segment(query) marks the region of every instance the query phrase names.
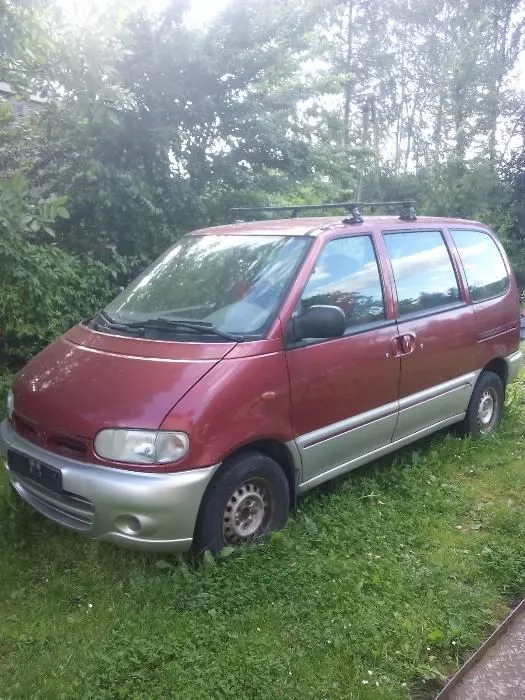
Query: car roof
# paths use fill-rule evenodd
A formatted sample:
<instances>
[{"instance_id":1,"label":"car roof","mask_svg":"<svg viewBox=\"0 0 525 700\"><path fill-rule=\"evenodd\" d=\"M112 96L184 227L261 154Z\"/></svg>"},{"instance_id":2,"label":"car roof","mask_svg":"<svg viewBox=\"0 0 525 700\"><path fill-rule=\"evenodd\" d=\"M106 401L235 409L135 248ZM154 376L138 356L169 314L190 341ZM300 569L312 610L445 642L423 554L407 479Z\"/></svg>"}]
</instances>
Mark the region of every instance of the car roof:
<instances>
[{"instance_id":1,"label":"car roof","mask_svg":"<svg viewBox=\"0 0 525 700\"><path fill-rule=\"evenodd\" d=\"M275 219L260 221L247 221L195 230L188 235L253 235L320 236L328 234L339 228L344 228L347 233L366 233L386 226L390 229L408 230L426 228L430 226L473 226L485 228L484 224L474 221L454 218L419 216L413 221L402 220L396 216L363 216L363 222L358 224L344 224L342 215L335 217L318 217Z\"/></svg>"}]
</instances>

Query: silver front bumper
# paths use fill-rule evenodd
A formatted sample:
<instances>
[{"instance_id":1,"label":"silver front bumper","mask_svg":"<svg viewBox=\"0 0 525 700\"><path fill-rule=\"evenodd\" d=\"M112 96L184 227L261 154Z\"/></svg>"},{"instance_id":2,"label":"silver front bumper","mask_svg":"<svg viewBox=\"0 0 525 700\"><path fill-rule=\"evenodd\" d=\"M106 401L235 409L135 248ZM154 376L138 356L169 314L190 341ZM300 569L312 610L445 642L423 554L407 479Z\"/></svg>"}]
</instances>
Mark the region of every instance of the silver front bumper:
<instances>
[{"instance_id":1,"label":"silver front bumper","mask_svg":"<svg viewBox=\"0 0 525 700\"><path fill-rule=\"evenodd\" d=\"M20 437L6 420L0 426L0 451L6 454L9 448L39 462L60 469L62 476L63 492L57 493L28 478L18 474L6 467L11 484L22 499L51 520L94 539L111 542L135 549L163 551L184 551L190 548L199 507L206 488L218 466L167 474L156 474L126 471L77 461L47 451Z\"/></svg>"}]
</instances>

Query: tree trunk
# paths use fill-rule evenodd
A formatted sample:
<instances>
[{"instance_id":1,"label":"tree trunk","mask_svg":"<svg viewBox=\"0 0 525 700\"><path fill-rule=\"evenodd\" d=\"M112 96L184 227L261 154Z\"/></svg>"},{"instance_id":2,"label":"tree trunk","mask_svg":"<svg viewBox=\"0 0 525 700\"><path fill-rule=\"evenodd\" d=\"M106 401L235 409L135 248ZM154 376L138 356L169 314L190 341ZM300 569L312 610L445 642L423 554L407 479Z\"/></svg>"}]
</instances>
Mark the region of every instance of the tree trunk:
<instances>
[{"instance_id":1,"label":"tree trunk","mask_svg":"<svg viewBox=\"0 0 525 700\"><path fill-rule=\"evenodd\" d=\"M362 108L363 112L362 139L362 147L363 151L367 148L369 140L370 103L368 98L364 103ZM365 168L363 162L360 169L358 179L356 195L355 199L358 203L362 200L363 188L363 180Z\"/></svg>"},{"instance_id":2,"label":"tree trunk","mask_svg":"<svg viewBox=\"0 0 525 700\"><path fill-rule=\"evenodd\" d=\"M407 121L407 139L404 160L404 165L403 172L406 174L408 171L408 166L411 152L412 144L412 140L414 128L414 124L415 110L416 100L414 100L414 105L410 115Z\"/></svg>"},{"instance_id":3,"label":"tree trunk","mask_svg":"<svg viewBox=\"0 0 525 700\"><path fill-rule=\"evenodd\" d=\"M374 179L376 191L374 195L374 199L381 200L380 174L380 167L379 150L380 146L379 127L377 116L377 110L376 97L373 95L370 99L370 116L372 124L372 131L374 156Z\"/></svg>"},{"instance_id":4,"label":"tree trunk","mask_svg":"<svg viewBox=\"0 0 525 700\"><path fill-rule=\"evenodd\" d=\"M351 76L353 65L353 0L349 0L348 5L347 49L346 52L346 78L344 86L343 142L344 151L347 152L350 145L351 109L353 99L354 85L354 80Z\"/></svg>"},{"instance_id":5,"label":"tree trunk","mask_svg":"<svg viewBox=\"0 0 525 700\"><path fill-rule=\"evenodd\" d=\"M498 15L497 5L494 10L492 25L493 38L492 55L493 74L487 98L488 143L487 148L490 163L495 167L497 154L497 125L499 114L499 107L501 88L506 67L507 57L507 47L508 37L512 15L512 7L510 3L504 10L505 16ZM499 25L502 19L504 24Z\"/></svg>"},{"instance_id":6,"label":"tree trunk","mask_svg":"<svg viewBox=\"0 0 525 700\"><path fill-rule=\"evenodd\" d=\"M442 136L443 126L444 98L443 90L440 88L438 104L434 123L433 136L434 158L434 167L438 166L440 161L441 153Z\"/></svg>"},{"instance_id":7,"label":"tree trunk","mask_svg":"<svg viewBox=\"0 0 525 700\"><path fill-rule=\"evenodd\" d=\"M394 171L397 178L400 172L401 154L401 133L403 122L403 113L406 97L405 74L406 76L405 59L405 53L403 49L401 51L401 60L400 64L401 74L401 91L396 124L395 148Z\"/></svg>"},{"instance_id":8,"label":"tree trunk","mask_svg":"<svg viewBox=\"0 0 525 700\"><path fill-rule=\"evenodd\" d=\"M463 77L458 69L455 73L451 93L452 115L454 126L454 135L455 139L454 152L454 159L459 172L462 171L465 163L467 142L466 125L465 100L465 94L467 87L462 81Z\"/></svg>"}]
</instances>

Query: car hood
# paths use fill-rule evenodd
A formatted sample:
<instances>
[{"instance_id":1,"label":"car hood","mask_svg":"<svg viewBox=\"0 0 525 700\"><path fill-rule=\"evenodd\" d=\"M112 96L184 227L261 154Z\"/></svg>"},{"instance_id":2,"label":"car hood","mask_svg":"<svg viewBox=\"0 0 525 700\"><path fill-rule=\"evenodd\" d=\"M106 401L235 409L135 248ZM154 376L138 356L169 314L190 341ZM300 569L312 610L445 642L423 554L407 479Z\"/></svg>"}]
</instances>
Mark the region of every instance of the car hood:
<instances>
[{"instance_id":1,"label":"car hood","mask_svg":"<svg viewBox=\"0 0 525 700\"><path fill-rule=\"evenodd\" d=\"M16 413L31 423L64 433L90 439L103 427L118 427L158 429L167 414L196 383L234 347L236 343L188 343L157 341L117 336L96 332L81 324L50 345L28 363L19 375L13 386Z\"/></svg>"}]
</instances>

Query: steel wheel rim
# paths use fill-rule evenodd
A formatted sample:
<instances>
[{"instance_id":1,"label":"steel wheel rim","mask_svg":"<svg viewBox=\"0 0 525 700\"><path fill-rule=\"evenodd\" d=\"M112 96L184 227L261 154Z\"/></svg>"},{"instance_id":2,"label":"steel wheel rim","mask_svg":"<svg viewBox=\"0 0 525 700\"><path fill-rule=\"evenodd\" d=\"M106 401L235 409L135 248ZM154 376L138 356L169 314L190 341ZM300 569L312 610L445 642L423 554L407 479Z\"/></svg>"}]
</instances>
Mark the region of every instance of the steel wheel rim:
<instances>
[{"instance_id":1,"label":"steel wheel rim","mask_svg":"<svg viewBox=\"0 0 525 700\"><path fill-rule=\"evenodd\" d=\"M269 488L266 481L259 479L251 479L236 488L228 500L223 515L222 526L224 543L228 545L241 545L252 541L266 532L270 520L272 507Z\"/></svg>"},{"instance_id":2,"label":"steel wheel rim","mask_svg":"<svg viewBox=\"0 0 525 700\"><path fill-rule=\"evenodd\" d=\"M480 432L485 434L491 431L496 421L497 413L497 405L498 399L495 390L491 388L485 391L482 395L478 407L477 416L477 420Z\"/></svg>"}]
</instances>

